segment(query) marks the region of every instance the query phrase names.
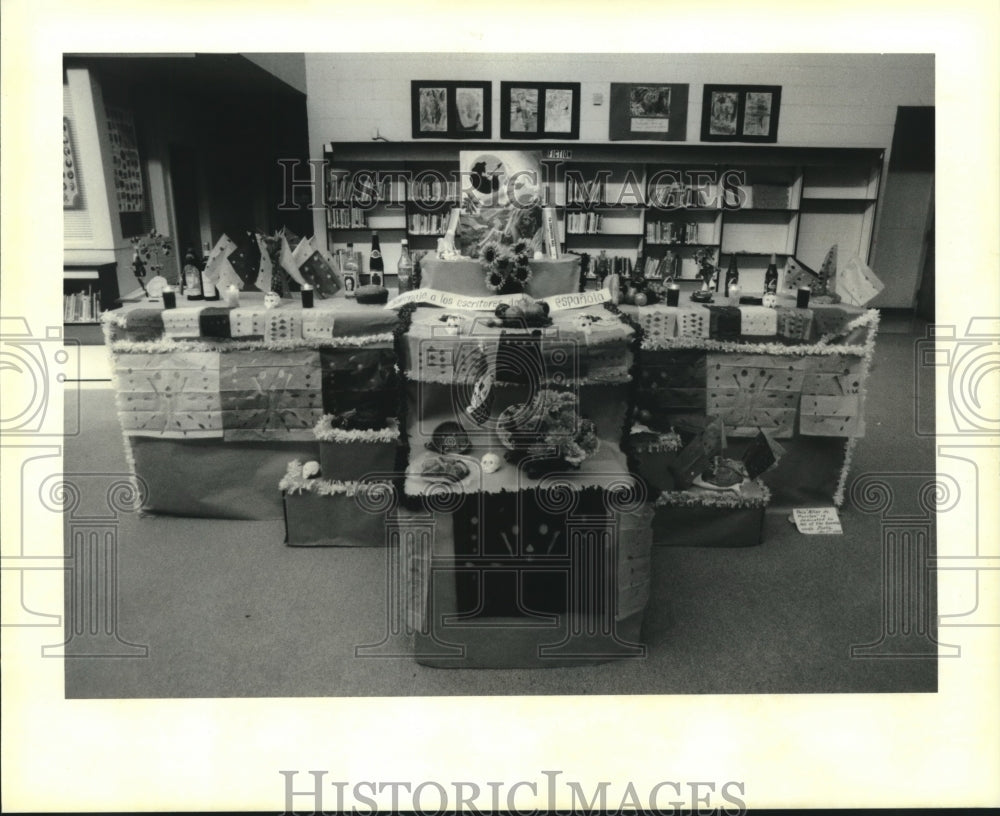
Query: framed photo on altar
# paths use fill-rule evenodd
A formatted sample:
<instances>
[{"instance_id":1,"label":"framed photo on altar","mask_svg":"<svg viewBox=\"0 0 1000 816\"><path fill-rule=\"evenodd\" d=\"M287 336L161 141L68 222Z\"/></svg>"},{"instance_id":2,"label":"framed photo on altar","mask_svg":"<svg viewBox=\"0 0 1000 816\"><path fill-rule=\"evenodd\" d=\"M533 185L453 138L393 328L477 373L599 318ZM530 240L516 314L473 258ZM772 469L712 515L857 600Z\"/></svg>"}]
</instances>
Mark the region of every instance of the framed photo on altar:
<instances>
[{"instance_id":1,"label":"framed photo on altar","mask_svg":"<svg viewBox=\"0 0 1000 816\"><path fill-rule=\"evenodd\" d=\"M611 83L609 121L609 139L613 141L620 140L653 140L684 141L686 137L688 94L689 85L684 84L638 83Z\"/></svg>"},{"instance_id":2,"label":"framed photo on altar","mask_svg":"<svg viewBox=\"0 0 1000 816\"><path fill-rule=\"evenodd\" d=\"M500 109L500 131L502 139L567 139L574 140L579 138L580 96L580 83L563 83L501 82Z\"/></svg>"},{"instance_id":3,"label":"framed photo on altar","mask_svg":"<svg viewBox=\"0 0 1000 816\"><path fill-rule=\"evenodd\" d=\"M411 84L412 139L491 139L492 93L492 83L488 81L414 80Z\"/></svg>"},{"instance_id":4,"label":"framed photo on altar","mask_svg":"<svg viewBox=\"0 0 1000 816\"><path fill-rule=\"evenodd\" d=\"M703 93L701 140L711 142L740 142L773 143L777 141L778 123L782 86L720 85L705 85Z\"/></svg>"}]
</instances>

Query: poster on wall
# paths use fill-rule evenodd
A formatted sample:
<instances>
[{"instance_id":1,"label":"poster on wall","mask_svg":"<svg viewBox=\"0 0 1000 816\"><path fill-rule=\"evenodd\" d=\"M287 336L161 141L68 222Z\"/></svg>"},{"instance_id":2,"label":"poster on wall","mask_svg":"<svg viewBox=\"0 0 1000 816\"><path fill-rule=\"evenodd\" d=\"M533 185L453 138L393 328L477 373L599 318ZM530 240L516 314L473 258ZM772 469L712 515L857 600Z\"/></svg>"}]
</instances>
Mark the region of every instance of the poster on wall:
<instances>
[{"instance_id":1,"label":"poster on wall","mask_svg":"<svg viewBox=\"0 0 1000 816\"><path fill-rule=\"evenodd\" d=\"M132 114L124 109L106 105L106 114L108 137L110 145L116 195L119 213L142 212L145 207L145 200L140 159Z\"/></svg>"},{"instance_id":2,"label":"poster on wall","mask_svg":"<svg viewBox=\"0 0 1000 816\"><path fill-rule=\"evenodd\" d=\"M463 256L478 257L480 248L487 243L510 244L520 240L526 240L530 254L543 249L541 196L542 184L541 155L539 151L460 151L461 191L461 208L458 228L455 237L455 247Z\"/></svg>"},{"instance_id":3,"label":"poster on wall","mask_svg":"<svg viewBox=\"0 0 1000 816\"><path fill-rule=\"evenodd\" d=\"M489 139L491 135L491 82L481 82L414 80L411 84L411 113L412 135L413 139Z\"/></svg>"},{"instance_id":4,"label":"poster on wall","mask_svg":"<svg viewBox=\"0 0 1000 816\"><path fill-rule=\"evenodd\" d=\"M634 83L611 83L609 122L609 140L657 140L682 141L686 139L688 84Z\"/></svg>"},{"instance_id":5,"label":"poster on wall","mask_svg":"<svg viewBox=\"0 0 1000 816\"><path fill-rule=\"evenodd\" d=\"M501 139L575 139L579 138L580 96L580 83L555 83L501 82L500 110Z\"/></svg>"},{"instance_id":6,"label":"poster on wall","mask_svg":"<svg viewBox=\"0 0 1000 816\"><path fill-rule=\"evenodd\" d=\"M78 168L75 159L71 134L71 126L68 118L64 116L63 121L64 136L63 155L63 177L64 209L79 209L82 205L82 200L80 192Z\"/></svg>"},{"instance_id":7,"label":"poster on wall","mask_svg":"<svg viewBox=\"0 0 1000 816\"><path fill-rule=\"evenodd\" d=\"M701 133L701 141L773 143L777 141L778 121L781 96L781 86L706 85L703 92L703 107Z\"/></svg>"}]
</instances>

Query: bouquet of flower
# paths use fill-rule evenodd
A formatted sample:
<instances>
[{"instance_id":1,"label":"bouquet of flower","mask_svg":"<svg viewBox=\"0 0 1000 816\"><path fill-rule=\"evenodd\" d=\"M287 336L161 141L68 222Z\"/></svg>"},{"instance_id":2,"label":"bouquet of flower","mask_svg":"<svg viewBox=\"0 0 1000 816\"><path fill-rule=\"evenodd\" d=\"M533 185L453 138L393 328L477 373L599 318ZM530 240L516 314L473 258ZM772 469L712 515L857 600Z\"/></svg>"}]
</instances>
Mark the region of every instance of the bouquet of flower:
<instances>
[{"instance_id":1,"label":"bouquet of flower","mask_svg":"<svg viewBox=\"0 0 1000 816\"><path fill-rule=\"evenodd\" d=\"M698 276L703 282L702 288L706 290L713 288L713 282L718 274L719 270L715 263L715 255L716 249L704 247L697 250L694 256L695 260L699 267Z\"/></svg>"},{"instance_id":2,"label":"bouquet of flower","mask_svg":"<svg viewBox=\"0 0 1000 816\"><path fill-rule=\"evenodd\" d=\"M525 239L520 239L510 244L503 244L493 241L485 243L480 249L479 260L486 273L486 286L493 292L502 292L523 291L524 286L530 281L532 273L529 263L532 254L530 242Z\"/></svg>"},{"instance_id":3,"label":"bouquet of flower","mask_svg":"<svg viewBox=\"0 0 1000 816\"><path fill-rule=\"evenodd\" d=\"M133 271L144 291L146 287L144 279L148 273L152 277L160 276L163 270L163 259L170 256L172 252L172 244L169 237L160 234L154 229L145 235L132 237L133 254L132 265Z\"/></svg>"}]
</instances>

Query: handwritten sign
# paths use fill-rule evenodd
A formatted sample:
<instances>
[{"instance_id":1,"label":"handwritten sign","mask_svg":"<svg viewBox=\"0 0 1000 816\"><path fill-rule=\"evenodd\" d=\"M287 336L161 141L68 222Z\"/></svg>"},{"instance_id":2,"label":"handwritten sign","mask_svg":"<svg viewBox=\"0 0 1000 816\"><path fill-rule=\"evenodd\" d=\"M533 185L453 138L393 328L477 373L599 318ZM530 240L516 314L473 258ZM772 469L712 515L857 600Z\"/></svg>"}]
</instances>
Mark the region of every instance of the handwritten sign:
<instances>
[{"instance_id":1,"label":"handwritten sign","mask_svg":"<svg viewBox=\"0 0 1000 816\"><path fill-rule=\"evenodd\" d=\"M820 507L818 508L793 508L791 519L800 533L808 535L839 535L843 533L837 510L833 507Z\"/></svg>"},{"instance_id":2,"label":"handwritten sign","mask_svg":"<svg viewBox=\"0 0 1000 816\"><path fill-rule=\"evenodd\" d=\"M499 304L514 304L522 298L521 294L487 296L469 296L427 288L423 288L399 295L388 302L384 308L389 309L397 309L409 303L417 303L440 306L449 309L493 312ZM547 302L552 312L586 307L596 305L611 300L611 295L608 289L603 290L563 294L540 299L540 302Z\"/></svg>"}]
</instances>

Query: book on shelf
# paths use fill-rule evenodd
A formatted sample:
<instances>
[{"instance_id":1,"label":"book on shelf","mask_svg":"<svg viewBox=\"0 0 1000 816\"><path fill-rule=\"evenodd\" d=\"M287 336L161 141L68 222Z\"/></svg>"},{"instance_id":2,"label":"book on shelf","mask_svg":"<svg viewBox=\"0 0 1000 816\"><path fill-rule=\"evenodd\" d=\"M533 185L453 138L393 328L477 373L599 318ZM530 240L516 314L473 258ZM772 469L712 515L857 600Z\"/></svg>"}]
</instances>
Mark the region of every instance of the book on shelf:
<instances>
[{"instance_id":1,"label":"book on shelf","mask_svg":"<svg viewBox=\"0 0 1000 816\"><path fill-rule=\"evenodd\" d=\"M93 292L89 286L86 292L69 293L64 295L64 323L96 322L101 315L100 300L100 294Z\"/></svg>"},{"instance_id":2,"label":"book on shelf","mask_svg":"<svg viewBox=\"0 0 1000 816\"><path fill-rule=\"evenodd\" d=\"M327 226L331 229L367 229L367 217L366 212L363 208L350 206L332 206L327 208Z\"/></svg>"},{"instance_id":3,"label":"book on shelf","mask_svg":"<svg viewBox=\"0 0 1000 816\"><path fill-rule=\"evenodd\" d=\"M567 205L602 205L606 203L606 181L603 177L587 181L569 175L566 180L567 186Z\"/></svg>"},{"instance_id":4,"label":"book on shelf","mask_svg":"<svg viewBox=\"0 0 1000 816\"><path fill-rule=\"evenodd\" d=\"M410 199L417 201L451 201L457 199L458 194L456 181L437 178L431 178L423 179L418 177L411 182Z\"/></svg>"},{"instance_id":5,"label":"book on shelf","mask_svg":"<svg viewBox=\"0 0 1000 816\"><path fill-rule=\"evenodd\" d=\"M591 212L581 212L577 213L567 213L566 220L567 232L571 234L598 234L601 230L602 217L600 214Z\"/></svg>"},{"instance_id":6,"label":"book on shelf","mask_svg":"<svg viewBox=\"0 0 1000 816\"><path fill-rule=\"evenodd\" d=\"M409 216L409 223L408 230L411 234L420 235L443 235L448 226L449 217L449 213L414 213Z\"/></svg>"},{"instance_id":7,"label":"book on shelf","mask_svg":"<svg viewBox=\"0 0 1000 816\"><path fill-rule=\"evenodd\" d=\"M363 204L368 206L380 202L393 201L391 177L380 177L368 172L351 173L332 169L327 176L326 201L331 205Z\"/></svg>"}]
</instances>

